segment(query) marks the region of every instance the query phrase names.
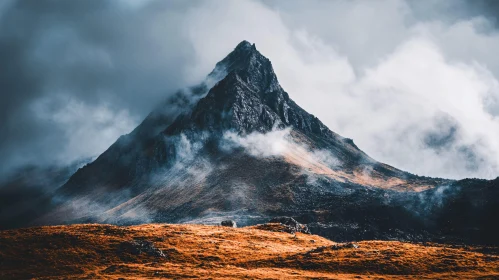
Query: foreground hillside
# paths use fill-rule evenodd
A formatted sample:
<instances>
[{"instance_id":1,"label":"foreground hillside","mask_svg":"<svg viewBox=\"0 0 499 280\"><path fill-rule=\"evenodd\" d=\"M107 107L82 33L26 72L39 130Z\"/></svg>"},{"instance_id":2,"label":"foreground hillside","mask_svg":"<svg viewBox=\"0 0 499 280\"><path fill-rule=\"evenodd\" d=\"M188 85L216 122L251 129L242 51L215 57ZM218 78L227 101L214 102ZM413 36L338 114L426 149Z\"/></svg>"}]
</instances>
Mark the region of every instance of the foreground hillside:
<instances>
[{"instance_id":1,"label":"foreground hillside","mask_svg":"<svg viewBox=\"0 0 499 280\"><path fill-rule=\"evenodd\" d=\"M370 279L406 279L411 277L417 279L499 279L499 259L496 248L452 247L435 244L415 244L390 241L365 241L353 244L336 243L318 236L299 233L278 232L284 228L277 223L243 228L231 228L216 226L154 224L124 227L105 225L88 224L84 225L56 226L0 231L0 279L26 279L30 278L49 279L85 278L92 279L181 278L279 278Z\"/></svg>"}]
</instances>

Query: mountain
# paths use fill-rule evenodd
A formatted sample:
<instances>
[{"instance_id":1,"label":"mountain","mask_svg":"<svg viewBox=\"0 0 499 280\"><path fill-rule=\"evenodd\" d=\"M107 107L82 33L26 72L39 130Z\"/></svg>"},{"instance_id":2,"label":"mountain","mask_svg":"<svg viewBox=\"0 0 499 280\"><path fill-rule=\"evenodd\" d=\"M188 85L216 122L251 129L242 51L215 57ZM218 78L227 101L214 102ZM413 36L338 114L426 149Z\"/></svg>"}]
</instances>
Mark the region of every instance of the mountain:
<instances>
[{"instance_id":1,"label":"mountain","mask_svg":"<svg viewBox=\"0 0 499 280\"><path fill-rule=\"evenodd\" d=\"M260 53L253 44L243 41L226 57L218 63L205 82L178 92L159 106L131 133L121 137L106 151L94 161L79 169L54 195L51 210L39 214L31 224L50 224L84 222L127 224L154 222L179 223L183 222L212 223L228 218L237 220L238 224L249 225L266 221L271 217L287 215L309 224L313 232L337 240L376 239L404 239L413 240L442 239L469 242L497 242L495 235L498 231L491 214L498 209L497 202L498 194L497 181L477 181L465 182L416 176L372 159L358 148L351 139L345 138L332 131L317 118L297 105L280 85L269 60Z\"/></svg>"}]
</instances>

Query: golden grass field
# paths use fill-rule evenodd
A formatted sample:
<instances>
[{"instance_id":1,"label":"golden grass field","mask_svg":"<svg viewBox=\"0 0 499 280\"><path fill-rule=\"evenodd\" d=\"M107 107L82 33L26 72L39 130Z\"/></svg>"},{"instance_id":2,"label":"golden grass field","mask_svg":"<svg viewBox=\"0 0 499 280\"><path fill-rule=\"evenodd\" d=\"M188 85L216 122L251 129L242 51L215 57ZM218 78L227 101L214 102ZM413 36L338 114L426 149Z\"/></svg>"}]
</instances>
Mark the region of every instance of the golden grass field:
<instances>
[{"instance_id":1,"label":"golden grass field","mask_svg":"<svg viewBox=\"0 0 499 280\"><path fill-rule=\"evenodd\" d=\"M118 226L90 224L63 226L52 226L0 231L0 279L169 279L194 278L215 279L219 278L244 279L499 279L499 258L496 248L489 248L491 253L482 253L484 249L478 247L404 243L396 241L367 241L357 242L358 248L337 243L318 236L300 233L294 234L280 232L282 225L270 224L240 228L230 228L218 226L171 224L151 224L135 226ZM149 244L148 250L138 252L134 246L140 242Z\"/></svg>"}]
</instances>

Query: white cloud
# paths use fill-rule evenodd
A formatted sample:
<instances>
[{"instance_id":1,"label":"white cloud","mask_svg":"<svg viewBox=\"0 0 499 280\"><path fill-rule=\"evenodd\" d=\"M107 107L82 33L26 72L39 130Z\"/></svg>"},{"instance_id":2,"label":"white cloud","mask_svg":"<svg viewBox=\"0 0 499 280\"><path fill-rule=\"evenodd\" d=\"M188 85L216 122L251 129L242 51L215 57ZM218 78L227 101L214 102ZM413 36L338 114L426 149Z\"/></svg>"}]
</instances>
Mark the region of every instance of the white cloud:
<instances>
[{"instance_id":1,"label":"white cloud","mask_svg":"<svg viewBox=\"0 0 499 280\"><path fill-rule=\"evenodd\" d=\"M499 173L498 165L499 147L494 139L499 139L499 121L484 109L484 99L492 92L497 92L498 82L487 69L478 64L453 63L446 61L438 47L426 39L414 39L405 43L376 67L369 70L352 89L356 95L356 109L362 112L357 116L352 116L352 124L345 127L345 133L358 140L359 146L366 150L373 156L401 168L421 174L457 178L479 176L477 177L495 178ZM445 134L447 126L455 126L458 131L444 147L435 148L427 143L428 132L432 131L438 135ZM440 121L443 115L448 121L444 124Z\"/></svg>"},{"instance_id":2,"label":"white cloud","mask_svg":"<svg viewBox=\"0 0 499 280\"><path fill-rule=\"evenodd\" d=\"M291 129L288 128L280 130L275 127L272 131L265 133L253 132L247 135L240 135L232 131L228 131L224 133L221 144L221 148L226 151L230 152L237 148L243 148L249 154L255 157L280 157L298 166L301 166L305 171L312 166L320 166L324 168L335 168L343 164L332 153L327 150L313 150L305 144L295 140L291 133Z\"/></svg>"},{"instance_id":3,"label":"white cloud","mask_svg":"<svg viewBox=\"0 0 499 280\"><path fill-rule=\"evenodd\" d=\"M260 157L283 156L290 148L292 142L288 140L290 131L288 128L283 130L274 130L265 134L259 133L254 133L244 136L240 136L236 133L230 131L225 133L223 137L222 148L229 151L234 148L243 147L251 156Z\"/></svg>"},{"instance_id":4,"label":"white cloud","mask_svg":"<svg viewBox=\"0 0 499 280\"><path fill-rule=\"evenodd\" d=\"M294 2L269 6L253 1L232 1L221 4L211 2L192 9L186 20L201 71L205 72L243 39L256 43L257 48L271 60L282 86L299 105L318 117L333 130L354 140L358 146L376 159L417 174L455 178L474 177L495 178L499 173L499 124L495 116L498 112L499 89L496 77L499 72L499 62L492 53L499 45L499 34L482 31L488 27L486 18L476 18L451 21L442 13L441 18L419 19L406 1L330 1L306 3L307 9L303 9L304 3ZM420 10L432 8L420 6Z\"/></svg>"},{"instance_id":5,"label":"white cloud","mask_svg":"<svg viewBox=\"0 0 499 280\"><path fill-rule=\"evenodd\" d=\"M67 99L61 95L53 97L48 97L35 101L32 105L32 109L37 116L41 120L50 122L61 129L65 138L65 144L61 146L54 157L60 162L67 163L84 157L95 156L105 151L118 137L131 131L136 124L136 120L132 118L126 110L113 108L110 104L89 105L79 100L73 99Z\"/></svg>"}]
</instances>

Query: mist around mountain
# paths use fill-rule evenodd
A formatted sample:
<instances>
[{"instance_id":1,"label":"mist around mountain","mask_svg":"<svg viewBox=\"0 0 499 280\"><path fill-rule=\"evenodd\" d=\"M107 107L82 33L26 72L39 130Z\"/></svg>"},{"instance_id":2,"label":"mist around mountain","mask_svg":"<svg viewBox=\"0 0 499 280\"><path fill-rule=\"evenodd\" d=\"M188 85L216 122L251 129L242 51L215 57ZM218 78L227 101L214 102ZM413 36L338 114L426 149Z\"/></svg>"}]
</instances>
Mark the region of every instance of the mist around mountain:
<instances>
[{"instance_id":1,"label":"mist around mountain","mask_svg":"<svg viewBox=\"0 0 499 280\"><path fill-rule=\"evenodd\" d=\"M68 165L50 165L46 166L34 165L25 166L10 173L0 180L0 229L12 228L25 226L28 222L41 213L50 209L53 197L58 188L67 182L70 177L81 167L93 160L92 158L87 158L75 161Z\"/></svg>"},{"instance_id":2,"label":"mist around mountain","mask_svg":"<svg viewBox=\"0 0 499 280\"><path fill-rule=\"evenodd\" d=\"M276 216L291 216L308 225L313 233L338 241L370 239L425 240L472 243L497 244L499 231L493 216L499 212L499 180L451 180L417 176L377 161L366 154L349 139L341 136L330 130L317 118L301 108L280 85L269 60L259 52L254 44L243 41L226 57L218 63L202 84L180 90L172 97L158 105L136 129L120 138L95 160L79 169L65 182L61 180L53 184L54 190L44 200L43 207L34 206L29 213L21 216L11 226L39 225L88 222L120 224L134 224L155 222L216 224L225 219L233 219L243 226L265 222Z\"/></svg>"}]
</instances>

